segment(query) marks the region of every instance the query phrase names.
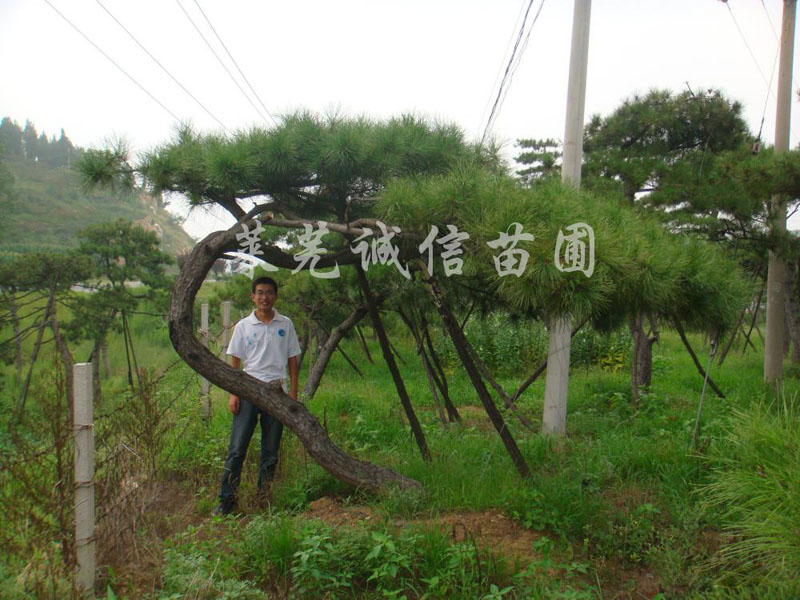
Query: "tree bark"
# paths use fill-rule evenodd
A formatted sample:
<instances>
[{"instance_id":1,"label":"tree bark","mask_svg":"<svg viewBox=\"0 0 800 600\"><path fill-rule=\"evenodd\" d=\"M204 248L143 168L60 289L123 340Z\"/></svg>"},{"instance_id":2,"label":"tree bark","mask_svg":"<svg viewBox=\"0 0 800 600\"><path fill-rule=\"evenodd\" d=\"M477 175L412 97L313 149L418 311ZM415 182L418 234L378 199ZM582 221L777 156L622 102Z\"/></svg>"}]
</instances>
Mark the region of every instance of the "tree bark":
<instances>
[{"instance_id":1,"label":"tree bark","mask_svg":"<svg viewBox=\"0 0 800 600\"><path fill-rule=\"evenodd\" d=\"M416 324L412 321L410 316L406 315L400 308L397 311L413 336L417 347L417 352L422 362L429 388L441 422L447 423L439 397L437 385L435 381L432 367L425 351L424 342Z\"/></svg>"},{"instance_id":2,"label":"tree bark","mask_svg":"<svg viewBox=\"0 0 800 600\"><path fill-rule=\"evenodd\" d=\"M312 458L341 481L354 486L375 489L388 485L420 489L419 483L393 471L349 456L332 442L320 423L302 403L294 401L283 391L278 383L267 384L232 368L205 348L195 336L193 321L193 303L202 283L213 263L223 252L233 250L238 246L234 235L241 229L238 224L228 230L211 234L196 245L187 259L173 286L169 316L169 328L170 338L178 354L192 368L215 385L229 392L246 398L261 409L267 411L296 434Z\"/></svg>"},{"instance_id":3,"label":"tree bark","mask_svg":"<svg viewBox=\"0 0 800 600\"><path fill-rule=\"evenodd\" d=\"M744 318L747 312L748 306L744 306L740 314L736 325L732 330L731 335L725 347L717 360L718 367L721 367L737 336L743 327ZM761 263L752 275L750 281L751 285L757 280L761 273L764 265Z\"/></svg>"},{"instance_id":4,"label":"tree bark","mask_svg":"<svg viewBox=\"0 0 800 600\"><path fill-rule=\"evenodd\" d=\"M787 322L787 341L791 341L791 360L792 364L800 364L800 322L798 318L800 311L800 302L798 302L797 286L798 272L798 264L794 263L787 271L787 278L784 297L785 301L785 311Z\"/></svg>"},{"instance_id":5,"label":"tree bark","mask_svg":"<svg viewBox=\"0 0 800 600\"><path fill-rule=\"evenodd\" d=\"M72 424L74 400L74 379L73 370L74 360L65 341L61 335L57 314L57 310L55 307L51 314L50 325L53 332L55 342L57 349L60 353L65 373L67 407L67 412L66 419L68 428L71 428Z\"/></svg>"},{"instance_id":6,"label":"tree bark","mask_svg":"<svg viewBox=\"0 0 800 600\"><path fill-rule=\"evenodd\" d=\"M706 378L706 373L696 355L690 344L682 326L678 320L673 320L673 323L683 343L691 357L701 377ZM717 395L719 397L724 399L725 395L713 381L709 376L708 378L708 384Z\"/></svg>"},{"instance_id":7,"label":"tree bark","mask_svg":"<svg viewBox=\"0 0 800 600\"><path fill-rule=\"evenodd\" d=\"M517 470L522 477L530 476L530 470L501 414L495 405L474 363L467 347L467 342L463 332L439 288L435 279L427 273L425 267L421 265L434 302L457 351L464 367L492 423L502 440Z\"/></svg>"},{"instance_id":8,"label":"tree bark","mask_svg":"<svg viewBox=\"0 0 800 600\"><path fill-rule=\"evenodd\" d=\"M311 326L310 321L303 335L301 342L301 353L298 360L298 371L302 370L302 367L306 353L307 353L308 345L310 341L310 330Z\"/></svg>"},{"instance_id":9,"label":"tree bark","mask_svg":"<svg viewBox=\"0 0 800 600\"><path fill-rule=\"evenodd\" d=\"M108 354L108 344L107 339L105 336L101 339L100 348L100 353L102 361L104 377L108 380L111 376L110 364Z\"/></svg>"},{"instance_id":10,"label":"tree bark","mask_svg":"<svg viewBox=\"0 0 800 600\"><path fill-rule=\"evenodd\" d=\"M516 406L506 392L496 381L485 364L465 336L466 345L476 367L482 376L491 386L502 400L505 407L513 412L523 426L528 429L533 429L533 424L524 417L518 410Z\"/></svg>"},{"instance_id":11,"label":"tree bark","mask_svg":"<svg viewBox=\"0 0 800 600\"><path fill-rule=\"evenodd\" d=\"M350 366L356 373L360 378L363 378L363 374L357 365L349 356L346 352L341 345L337 345L336 349Z\"/></svg>"},{"instance_id":12,"label":"tree bark","mask_svg":"<svg viewBox=\"0 0 800 600\"><path fill-rule=\"evenodd\" d=\"M639 406L640 400L639 387L640 381L639 370L640 366L639 355L644 335L642 327L642 320L641 315L638 311L629 323L629 329L632 335L633 342L633 346L631 366L631 387L633 403L635 407Z\"/></svg>"},{"instance_id":13,"label":"tree bark","mask_svg":"<svg viewBox=\"0 0 800 600\"><path fill-rule=\"evenodd\" d=\"M630 321L629 326L633 339L633 345L631 375L632 394L635 407L639 405L641 388L647 389L651 385L652 373L652 347L658 340L658 335L653 324L653 331L655 335L648 335L644 329L644 315L638 312Z\"/></svg>"},{"instance_id":14,"label":"tree bark","mask_svg":"<svg viewBox=\"0 0 800 600\"><path fill-rule=\"evenodd\" d=\"M432 459L420 424L413 409L398 367L394 360L394 356L380 316L378 307L375 303L365 274L362 268L356 265L359 283L367 303L372 321L381 347L385 362L390 371L402 405L423 459L428 462Z\"/></svg>"},{"instance_id":15,"label":"tree bark","mask_svg":"<svg viewBox=\"0 0 800 600\"><path fill-rule=\"evenodd\" d=\"M736 326L732 329L730 337L717 362L718 367L721 367L731 348L735 339L739 332L742 327L744 317L748 308L746 306L742 310L738 319Z\"/></svg>"},{"instance_id":16,"label":"tree bark","mask_svg":"<svg viewBox=\"0 0 800 600\"><path fill-rule=\"evenodd\" d=\"M20 320L18 316L16 300L15 294L15 290L11 290L8 296L9 310L12 321L14 339L15 355L15 370L17 381L21 376L23 368L22 343L20 328Z\"/></svg>"},{"instance_id":17,"label":"tree bark","mask_svg":"<svg viewBox=\"0 0 800 600\"><path fill-rule=\"evenodd\" d=\"M523 383L519 387L512 396L510 400L512 404L515 403L524 392L547 368L547 359L545 359ZM572 330L571 337L574 337L589 320L588 318L585 318L579 325Z\"/></svg>"},{"instance_id":18,"label":"tree bark","mask_svg":"<svg viewBox=\"0 0 800 600\"><path fill-rule=\"evenodd\" d=\"M449 387L447 381L446 375L433 345L427 322L424 315L420 313L420 318L422 331L430 357L431 363L435 369L434 376L434 380L437 385L442 396L443 402L448 413L448 418L450 422L461 421L460 415L449 395Z\"/></svg>"},{"instance_id":19,"label":"tree bark","mask_svg":"<svg viewBox=\"0 0 800 600\"><path fill-rule=\"evenodd\" d=\"M339 343L346 333L356 325L367 313L368 309L362 305L353 310L347 318L342 323L332 330L325 343L322 347L312 368L310 369L308 378L302 391L302 395L305 400L310 400L314 395L320 383L331 357L338 346Z\"/></svg>"},{"instance_id":20,"label":"tree bark","mask_svg":"<svg viewBox=\"0 0 800 600\"><path fill-rule=\"evenodd\" d=\"M355 328L363 350L367 359L371 363L369 364L374 364L374 361L369 350L367 343L360 326L356 325Z\"/></svg>"},{"instance_id":21,"label":"tree bark","mask_svg":"<svg viewBox=\"0 0 800 600\"><path fill-rule=\"evenodd\" d=\"M750 339L753 330L756 325L758 315L760 308L763 295L767 286L766 281L762 286L755 304L752 318L750 326L745 338L745 342L743 346L742 355L746 354L745 353L749 343L755 352L755 348Z\"/></svg>"},{"instance_id":22,"label":"tree bark","mask_svg":"<svg viewBox=\"0 0 800 600\"><path fill-rule=\"evenodd\" d=\"M101 388L100 365L101 361L100 356L100 349L102 341L102 338L95 341L93 348L91 357L93 386L93 393L95 401L102 397ZM129 380L130 378L130 370L129 372Z\"/></svg>"}]
</instances>

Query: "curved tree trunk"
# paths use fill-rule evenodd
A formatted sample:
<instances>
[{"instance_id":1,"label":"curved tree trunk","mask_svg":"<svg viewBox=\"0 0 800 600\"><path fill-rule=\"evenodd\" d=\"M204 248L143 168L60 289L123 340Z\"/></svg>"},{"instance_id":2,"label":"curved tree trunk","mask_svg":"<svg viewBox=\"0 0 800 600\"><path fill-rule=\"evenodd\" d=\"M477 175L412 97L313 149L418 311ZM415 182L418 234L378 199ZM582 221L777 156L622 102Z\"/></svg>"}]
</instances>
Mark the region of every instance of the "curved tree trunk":
<instances>
[{"instance_id":1,"label":"curved tree trunk","mask_svg":"<svg viewBox=\"0 0 800 600\"><path fill-rule=\"evenodd\" d=\"M419 483L389 469L356 459L348 455L332 442L318 420L299 402L293 400L283 392L279 383L267 384L234 369L213 355L194 335L193 306L195 298L204 278L217 258L225 251L235 250L237 243L235 235L241 227L237 224L227 231L213 233L197 244L188 257L173 286L169 316L169 328L170 338L178 354L192 368L215 385L227 391L246 398L261 409L267 411L296 434L313 459L337 478L353 486L375 489L391 483L406 488L420 488Z\"/></svg>"},{"instance_id":2,"label":"curved tree trunk","mask_svg":"<svg viewBox=\"0 0 800 600\"><path fill-rule=\"evenodd\" d=\"M308 378L302 392L302 396L307 400L313 397L320 383L330 359L344 335L350 330L366 315L368 311L367 307L362 305L353 310L347 318L342 323L332 330L325 343L321 348L314 365L310 369Z\"/></svg>"}]
</instances>

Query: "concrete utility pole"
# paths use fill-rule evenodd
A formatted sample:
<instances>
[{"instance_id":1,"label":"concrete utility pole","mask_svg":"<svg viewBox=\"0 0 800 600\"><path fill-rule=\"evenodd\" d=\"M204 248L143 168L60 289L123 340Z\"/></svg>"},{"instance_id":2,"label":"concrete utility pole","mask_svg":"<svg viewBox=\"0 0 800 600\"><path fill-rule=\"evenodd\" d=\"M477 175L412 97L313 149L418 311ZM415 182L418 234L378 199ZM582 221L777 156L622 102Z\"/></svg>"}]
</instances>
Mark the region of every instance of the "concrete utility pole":
<instances>
[{"instance_id":1,"label":"concrete utility pole","mask_svg":"<svg viewBox=\"0 0 800 600\"><path fill-rule=\"evenodd\" d=\"M566 119L562 166L562 181L580 188L586 88L588 64L591 0L575 0L574 9ZM572 320L571 315L549 315L549 342L542 429L543 433L563 435L566 429L566 417L570 356Z\"/></svg>"},{"instance_id":2,"label":"concrete utility pole","mask_svg":"<svg viewBox=\"0 0 800 600\"><path fill-rule=\"evenodd\" d=\"M770 249L768 268L766 333L764 357L764 380L769 383L781 381L782 376L782 367L784 352L785 319L784 292L786 273L785 261L774 251ZM794 41L796 14L796 0L784 0L780 53L775 142L775 154L789 150L790 119L792 96L792 80ZM786 230L786 211L785 198L775 196L772 200L770 228L773 234L780 234Z\"/></svg>"}]
</instances>

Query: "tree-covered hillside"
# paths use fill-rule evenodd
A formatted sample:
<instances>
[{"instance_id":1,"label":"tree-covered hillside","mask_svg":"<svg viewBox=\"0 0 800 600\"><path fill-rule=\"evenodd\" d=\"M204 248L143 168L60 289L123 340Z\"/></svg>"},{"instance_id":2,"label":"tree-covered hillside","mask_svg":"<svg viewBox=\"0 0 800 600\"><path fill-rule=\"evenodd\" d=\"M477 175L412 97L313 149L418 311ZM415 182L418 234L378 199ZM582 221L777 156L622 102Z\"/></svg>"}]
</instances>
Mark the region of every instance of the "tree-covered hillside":
<instances>
[{"instance_id":1,"label":"tree-covered hillside","mask_svg":"<svg viewBox=\"0 0 800 600\"><path fill-rule=\"evenodd\" d=\"M163 249L174 255L192 246L192 240L180 226L179 221L166 210L161 200L143 192L124 195L106 191L86 191L81 184L79 175L73 168L83 153L83 149L74 146L62 130L59 140L54 135L49 139L44 132L37 134L35 127L29 120L23 128L6 116L0 124L0 160L4 172L11 175L10 181L5 181L2 208L2 225L0 229L0 254L59 249L77 246L76 232L86 226L122 218L139 224L146 229L155 231L160 235Z\"/></svg>"}]
</instances>

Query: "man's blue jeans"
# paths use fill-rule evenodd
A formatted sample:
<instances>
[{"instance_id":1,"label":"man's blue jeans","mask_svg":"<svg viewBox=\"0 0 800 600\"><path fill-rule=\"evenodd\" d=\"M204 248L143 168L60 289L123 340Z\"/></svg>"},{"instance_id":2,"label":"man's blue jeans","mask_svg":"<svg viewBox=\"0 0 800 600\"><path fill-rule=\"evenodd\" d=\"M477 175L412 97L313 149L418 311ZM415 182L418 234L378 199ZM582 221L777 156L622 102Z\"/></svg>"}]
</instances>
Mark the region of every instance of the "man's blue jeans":
<instances>
[{"instance_id":1,"label":"man's blue jeans","mask_svg":"<svg viewBox=\"0 0 800 600\"><path fill-rule=\"evenodd\" d=\"M233 506L240 481L242 467L246 452L260 416L261 430L261 452L258 473L258 485L259 491L264 491L267 483L273 479L277 464L279 447L282 435L283 427L282 423L244 399L240 399L240 408L238 414L233 415L229 448L224 467L221 485L220 500L222 504Z\"/></svg>"}]
</instances>

